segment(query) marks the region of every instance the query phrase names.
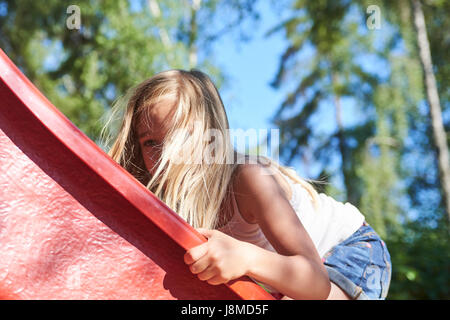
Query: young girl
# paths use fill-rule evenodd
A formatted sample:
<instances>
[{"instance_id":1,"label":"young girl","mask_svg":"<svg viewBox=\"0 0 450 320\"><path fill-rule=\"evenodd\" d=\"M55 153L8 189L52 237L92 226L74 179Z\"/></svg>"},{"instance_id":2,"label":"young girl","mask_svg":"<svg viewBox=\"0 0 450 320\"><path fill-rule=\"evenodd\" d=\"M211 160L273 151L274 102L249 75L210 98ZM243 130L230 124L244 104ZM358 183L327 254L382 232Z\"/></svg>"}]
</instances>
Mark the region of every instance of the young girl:
<instances>
[{"instance_id":1,"label":"young girl","mask_svg":"<svg viewBox=\"0 0 450 320\"><path fill-rule=\"evenodd\" d=\"M131 90L125 98L125 107L119 102L114 108L114 112L123 111L121 126L108 154L133 175L158 197L207 238L207 242L188 251L183 259L193 274L212 285L222 284L245 275L252 278L274 294L289 299L384 299L387 295L391 274L390 256L385 244L365 221L363 215L350 203L342 204L323 194L318 194L310 184L298 176L295 171L265 157L259 157L257 161L249 162L248 158L234 151L230 140L228 120L218 91L207 75L199 71L171 70L157 74Z\"/></svg>"}]
</instances>

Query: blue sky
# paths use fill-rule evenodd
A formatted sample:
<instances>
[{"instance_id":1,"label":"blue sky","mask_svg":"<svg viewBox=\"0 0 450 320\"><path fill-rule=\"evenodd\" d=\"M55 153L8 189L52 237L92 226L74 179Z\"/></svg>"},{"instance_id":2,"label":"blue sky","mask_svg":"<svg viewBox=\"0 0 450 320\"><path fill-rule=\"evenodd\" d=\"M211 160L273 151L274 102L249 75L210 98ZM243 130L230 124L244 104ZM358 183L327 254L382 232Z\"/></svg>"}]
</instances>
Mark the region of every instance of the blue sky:
<instances>
[{"instance_id":1,"label":"blue sky","mask_svg":"<svg viewBox=\"0 0 450 320\"><path fill-rule=\"evenodd\" d=\"M264 33L279 22L280 18L271 11L269 2L260 2L261 20L251 36L251 40L247 42L237 42L233 34L227 34L214 44L214 61L225 73L228 77L228 86L220 91L228 112L231 127L240 128L266 127L270 126L269 119L275 112L285 96L281 91L271 88L269 84L276 74L279 60L287 45L282 33L269 37L265 37Z\"/></svg>"},{"instance_id":2,"label":"blue sky","mask_svg":"<svg viewBox=\"0 0 450 320\"><path fill-rule=\"evenodd\" d=\"M252 129L265 129L269 132L277 127L270 121L287 95L287 88L273 89L269 83L276 77L280 59L288 44L282 31L268 37L265 35L268 30L280 23L282 12L274 12L273 7L269 1L260 1L257 7L261 15L250 41L242 42L236 41L236 37L231 33L224 36L213 46L214 56L214 61L223 71L227 77L227 85L220 90L230 123L230 128L247 130ZM252 147L251 142L247 143Z\"/></svg>"},{"instance_id":3,"label":"blue sky","mask_svg":"<svg viewBox=\"0 0 450 320\"><path fill-rule=\"evenodd\" d=\"M214 45L215 61L225 72L228 77L228 85L221 93L229 117L230 127L246 129L251 128L269 128L274 127L269 121L286 95L270 87L269 83L276 75L279 59L287 45L281 34L265 38L264 33L279 22L279 18L269 8L269 4L266 0L261 6L261 20L255 33L251 35L251 40L247 42L237 43L232 34L227 35Z\"/></svg>"},{"instance_id":4,"label":"blue sky","mask_svg":"<svg viewBox=\"0 0 450 320\"><path fill-rule=\"evenodd\" d=\"M270 120L278 109L282 102L286 98L289 88L285 87L276 90L270 86L270 82L274 79L278 69L280 58L288 45L283 32L279 32L268 37L264 34L286 17L280 17L280 12L275 12L269 1L261 1L258 6L260 14L260 20L257 27L249 42L237 42L231 33L220 39L213 48L215 53L214 60L228 77L228 85L220 91L228 116L231 129L241 128L245 130L252 128L269 130L276 127ZM317 125L328 131L334 127L334 113L325 111L317 121ZM308 173L303 170L301 161L295 161L291 164L303 176L307 177ZM312 163L309 174L314 175L317 173L318 166ZM283 159L279 159L283 165ZM344 108L348 107L347 103Z\"/></svg>"}]
</instances>

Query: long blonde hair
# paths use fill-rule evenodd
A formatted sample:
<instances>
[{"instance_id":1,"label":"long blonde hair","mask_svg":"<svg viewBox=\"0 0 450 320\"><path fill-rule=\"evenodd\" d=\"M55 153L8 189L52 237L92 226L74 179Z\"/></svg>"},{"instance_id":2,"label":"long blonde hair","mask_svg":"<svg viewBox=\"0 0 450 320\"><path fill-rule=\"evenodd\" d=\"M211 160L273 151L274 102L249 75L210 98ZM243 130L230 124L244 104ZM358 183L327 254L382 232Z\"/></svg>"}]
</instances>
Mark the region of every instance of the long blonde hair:
<instances>
[{"instance_id":1,"label":"long blonde hair","mask_svg":"<svg viewBox=\"0 0 450 320\"><path fill-rule=\"evenodd\" d=\"M241 156L234 149L229 138L229 125L225 109L217 89L207 75L197 70L169 70L157 74L132 89L114 104L112 112L101 133L104 144L108 146L110 137L104 134L118 129L113 128L116 115L121 122L108 155L123 167L187 222L196 228L216 229L222 222L220 213L232 211L232 180L239 163L235 158ZM137 134L137 123L140 116L151 108L161 98L171 94L175 99L173 118L162 144L161 156L158 160L153 176L149 173L144 162ZM178 134L177 130L189 128L191 148L198 155L204 155L208 150L210 141L205 141L203 133L210 129L214 129L221 133L221 142L214 145L214 163L187 163L170 161L179 155L179 151L187 142L186 137ZM310 184L299 177L293 169L283 166L264 156L265 163L273 166L290 178L307 189L316 204L318 195Z\"/></svg>"}]
</instances>

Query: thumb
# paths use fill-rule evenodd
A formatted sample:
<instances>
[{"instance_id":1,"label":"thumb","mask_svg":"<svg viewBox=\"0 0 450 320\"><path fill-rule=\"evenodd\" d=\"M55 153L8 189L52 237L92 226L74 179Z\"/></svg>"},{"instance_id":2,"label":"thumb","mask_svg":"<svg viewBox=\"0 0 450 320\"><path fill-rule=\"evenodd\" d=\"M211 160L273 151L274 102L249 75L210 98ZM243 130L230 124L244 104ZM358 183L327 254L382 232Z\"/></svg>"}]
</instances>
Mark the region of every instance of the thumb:
<instances>
[{"instance_id":1,"label":"thumb","mask_svg":"<svg viewBox=\"0 0 450 320\"><path fill-rule=\"evenodd\" d=\"M212 236L213 232L213 230L209 230L204 228L196 228L197 233L198 232L207 238L210 238Z\"/></svg>"}]
</instances>

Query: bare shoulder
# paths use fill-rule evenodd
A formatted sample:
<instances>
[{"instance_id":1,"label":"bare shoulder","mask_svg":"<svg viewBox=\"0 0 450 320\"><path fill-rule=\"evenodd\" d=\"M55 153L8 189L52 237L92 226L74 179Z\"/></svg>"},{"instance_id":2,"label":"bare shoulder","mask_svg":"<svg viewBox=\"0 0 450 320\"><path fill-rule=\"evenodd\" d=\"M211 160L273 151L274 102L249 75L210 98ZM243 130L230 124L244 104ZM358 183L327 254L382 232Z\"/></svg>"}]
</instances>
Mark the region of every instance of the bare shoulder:
<instances>
[{"instance_id":1,"label":"bare shoulder","mask_svg":"<svg viewBox=\"0 0 450 320\"><path fill-rule=\"evenodd\" d=\"M233 184L233 188L240 212L247 222L255 223L254 208L265 203L278 196L288 199L290 199L291 193L290 187L284 178L275 170L269 167L259 163L242 164L235 170L237 170Z\"/></svg>"},{"instance_id":2,"label":"bare shoulder","mask_svg":"<svg viewBox=\"0 0 450 320\"><path fill-rule=\"evenodd\" d=\"M293 207L291 206L287 192L279 181L284 178L279 176L269 168L259 164L246 164L239 167L233 182L233 187L238 208L243 218L248 222L253 223L257 223L267 239L278 253L285 255L290 255L303 254L307 256L313 256L320 261L312 241Z\"/></svg>"}]
</instances>

